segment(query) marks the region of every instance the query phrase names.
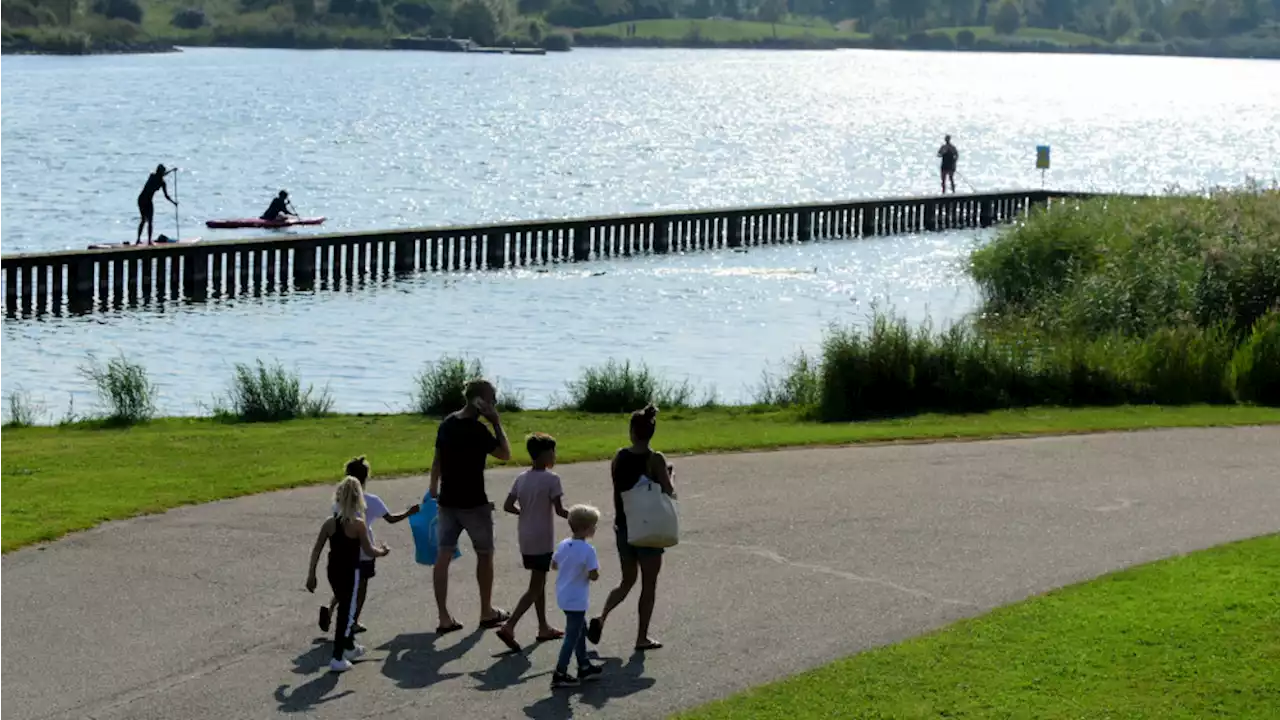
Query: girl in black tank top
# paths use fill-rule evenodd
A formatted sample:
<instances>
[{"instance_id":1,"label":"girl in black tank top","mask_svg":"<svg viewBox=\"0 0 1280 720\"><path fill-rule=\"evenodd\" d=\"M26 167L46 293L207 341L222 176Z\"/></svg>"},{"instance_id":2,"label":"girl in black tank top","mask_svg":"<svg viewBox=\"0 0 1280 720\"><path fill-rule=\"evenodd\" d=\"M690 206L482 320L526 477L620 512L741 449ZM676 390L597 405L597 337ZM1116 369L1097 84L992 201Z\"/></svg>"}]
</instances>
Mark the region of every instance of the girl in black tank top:
<instances>
[{"instance_id":1,"label":"girl in black tank top","mask_svg":"<svg viewBox=\"0 0 1280 720\"><path fill-rule=\"evenodd\" d=\"M321 552L327 543L329 550L327 577L339 605L333 619L334 632L333 656L330 665L330 671L342 672L352 667L351 661L364 654L364 648L355 644L353 631L360 577L360 553L362 548L371 557L385 556L390 550L384 545L375 548L369 541L367 527L363 518L365 503L362 486L355 477L347 476L334 492L334 502L340 510L323 524L313 549L306 586L309 592L314 592L317 584L315 574Z\"/></svg>"},{"instance_id":2,"label":"girl in black tank top","mask_svg":"<svg viewBox=\"0 0 1280 720\"><path fill-rule=\"evenodd\" d=\"M615 526L625 538L626 520L621 494L630 490L637 485L641 477L649 475L649 468L653 458L653 452L647 449L642 453L638 453L626 448L619 450L615 456L613 465L612 474L613 497L615 509Z\"/></svg>"}]
</instances>

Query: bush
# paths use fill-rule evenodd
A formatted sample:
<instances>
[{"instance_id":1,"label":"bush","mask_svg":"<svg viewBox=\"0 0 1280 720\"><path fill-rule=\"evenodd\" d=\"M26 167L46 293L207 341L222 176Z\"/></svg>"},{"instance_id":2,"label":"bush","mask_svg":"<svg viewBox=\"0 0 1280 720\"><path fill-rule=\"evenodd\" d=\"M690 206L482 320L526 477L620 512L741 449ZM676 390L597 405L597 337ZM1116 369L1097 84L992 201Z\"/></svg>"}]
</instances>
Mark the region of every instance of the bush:
<instances>
[{"instance_id":1,"label":"bush","mask_svg":"<svg viewBox=\"0 0 1280 720\"><path fill-rule=\"evenodd\" d=\"M898 26L897 21L890 17L883 17L876 22L872 29L872 33L873 39L878 46L885 47L892 47L896 39L898 31Z\"/></svg>"},{"instance_id":2,"label":"bush","mask_svg":"<svg viewBox=\"0 0 1280 720\"><path fill-rule=\"evenodd\" d=\"M415 30L429 26L436 12L431 4L419 0L406 0L393 5L393 14L398 25L402 28L409 30Z\"/></svg>"},{"instance_id":3,"label":"bush","mask_svg":"<svg viewBox=\"0 0 1280 720\"><path fill-rule=\"evenodd\" d=\"M43 406L33 400L29 393L21 390L10 392L7 397L8 405L3 426L7 428L18 428L34 426L44 414L45 410Z\"/></svg>"},{"instance_id":4,"label":"bush","mask_svg":"<svg viewBox=\"0 0 1280 720\"><path fill-rule=\"evenodd\" d=\"M95 0L93 7L93 12L112 19L122 19L137 24L141 23L143 16L143 9L136 0Z\"/></svg>"},{"instance_id":5,"label":"bush","mask_svg":"<svg viewBox=\"0 0 1280 720\"><path fill-rule=\"evenodd\" d=\"M1258 320L1248 338L1237 349L1231 365L1232 380L1238 400L1271 406L1280 406L1280 308Z\"/></svg>"},{"instance_id":6,"label":"bush","mask_svg":"<svg viewBox=\"0 0 1280 720\"><path fill-rule=\"evenodd\" d=\"M469 39L482 46L488 46L492 45L500 33L499 18L489 4L482 0L465 0L456 6L452 20L452 29L456 36Z\"/></svg>"},{"instance_id":7,"label":"bush","mask_svg":"<svg viewBox=\"0 0 1280 720\"><path fill-rule=\"evenodd\" d=\"M628 360L622 363L611 360L601 366L586 368L579 379L566 383L570 396L570 408L585 412L598 413L613 413L628 412L638 409L651 402L661 407L689 407L694 392L688 383L674 384L661 380L644 363L635 368Z\"/></svg>"},{"instance_id":8,"label":"bush","mask_svg":"<svg viewBox=\"0 0 1280 720\"><path fill-rule=\"evenodd\" d=\"M998 33L1004 35L1013 35L1022 25L1022 14L1021 9L1015 0L1002 0L995 13L992 24L993 29Z\"/></svg>"},{"instance_id":9,"label":"bush","mask_svg":"<svg viewBox=\"0 0 1280 720\"><path fill-rule=\"evenodd\" d=\"M176 10L170 23L175 27L190 30L195 30L204 27L207 23L207 18L205 14L202 10L191 8Z\"/></svg>"},{"instance_id":10,"label":"bush","mask_svg":"<svg viewBox=\"0 0 1280 720\"><path fill-rule=\"evenodd\" d=\"M956 35L956 46L960 49L973 49L976 39L975 34L970 30L965 29L960 31Z\"/></svg>"},{"instance_id":11,"label":"bush","mask_svg":"<svg viewBox=\"0 0 1280 720\"><path fill-rule=\"evenodd\" d=\"M553 32L545 35L542 39L541 46L548 51L557 52L566 52L570 50L572 46L572 35L564 32Z\"/></svg>"},{"instance_id":12,"label":"bush","mask_svg":"<svg viewBox=\"0 0 1280 720\"><path fill-rule=\"evenodd\" d=\"M104 366L91 354L86 364L81 366L80 373L94 384L101 405L108 411L105 418L110 424L129 425L151 420L156 411L155 401L158 396L158 388L149 381L145 368L139 363L132 362L122 355L111 360Z\"/></svg>"},{"instance_id":13,"label":"bush","mask_svg":"<svg viewBox=\"0 0 1280 720\"><path fill-rule=\"evenodd\" d=\"M1140 32L1138 37L1140 42L1147 43L1157 43L1162 42L1163 39L1159 33L1150 29L1145 29Z\"/></svg>"},{"instance_id":14,"label":"bush","mask_svg":"<svg viewBox=\"0 0 1280 720\"><path fill-rule=\"evenodd\" d=\"M1192 325L1176 328L1161 328L1135 345L1134 366L1132 381L1135 386L1135 400L1161 404L1228 403L1233 400L1229 375L1233 344L1230 334L1223 328L1219 327L1202 330Z\"/></svg>"},{"instance_id":15,"label":"bush","mask_svg":"<svg viewBox=\"0 0 1280 720\"><path fill-rule=\"evenodd\" d=\"M298 374L287 370L280 364L269 367L258 359L254 365L237 363L230 388L225 398L215 407L215 414L225 419L234 419L246 422L273 422L305 417L319 417L331 412L333 401L327 387L315 394L312 385L303 390Z\"/></svg>"},{"instance_id":16,"label":"bush","mask_svg":"<svg viewBox=\"0 0 1280 720\"><path fill-rule=\"evenodd\" d=\"M445 356L437 361L427 363L414 379L415 387L412 393L412 410L420 414L435 417L442 417L461 408L465 404L464 393L466 383L473 379L485 377L483 366L479 360L453 356ZM523 410L523 398L519 393L504 389L499 381L494 380L497 391L497 409L502 412L518 412Z\"/></svg>"},{"instance_id":17,"label":"bush","mask_svg":"<svg viewBox=\"0 0 1280 720\"><path fill-rule=\"evenodd\" d=\"M820 399L820 365L815 359L802 352L786 363L785 372L781 377L772 376L767 370L763 372L760 386L757 388L755 400L756 404L783 407L805 407L816 406Z\"/></svg>"}]
</instances>

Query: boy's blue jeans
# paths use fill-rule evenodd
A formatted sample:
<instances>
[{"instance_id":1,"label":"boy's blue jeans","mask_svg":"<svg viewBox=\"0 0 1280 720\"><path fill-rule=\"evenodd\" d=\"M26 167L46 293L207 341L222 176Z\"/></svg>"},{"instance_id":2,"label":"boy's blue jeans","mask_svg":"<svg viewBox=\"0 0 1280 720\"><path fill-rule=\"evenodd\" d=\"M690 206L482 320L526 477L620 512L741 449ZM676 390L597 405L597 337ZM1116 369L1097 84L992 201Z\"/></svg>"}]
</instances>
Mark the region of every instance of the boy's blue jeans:
<instances>
[{"instance_id":1,"label":"boy's blue jeans","mask_svg":"<svg viewBox=\"0 0 1280 720\"><path fill-rule=\"evenodd\" d=\"M564 611L566 618L565 634L560 652L556 671L562 673L568 673L568 666L571 655L576 654L579 668L590 664L586 644L586 611Z\"/></svg>"}]
</instances>

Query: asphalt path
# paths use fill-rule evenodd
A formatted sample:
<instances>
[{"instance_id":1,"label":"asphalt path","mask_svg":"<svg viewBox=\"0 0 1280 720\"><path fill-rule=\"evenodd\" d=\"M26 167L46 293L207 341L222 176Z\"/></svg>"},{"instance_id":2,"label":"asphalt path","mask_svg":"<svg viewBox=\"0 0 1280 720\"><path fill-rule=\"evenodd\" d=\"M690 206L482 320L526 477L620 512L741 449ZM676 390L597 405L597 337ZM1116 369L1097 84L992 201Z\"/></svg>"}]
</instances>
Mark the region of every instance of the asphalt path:
<instances>
[{"instance_id":1,"label":"asphalt path","mask_svg":"<svg viewBox=\"0 0 1280 720\"><path fill-rule=\"evenodd\" d=\"M636 590L614 617L598 650L607 675L579 692L548 690L558 642L509 655L491 632L480 632L471 548L452 567L451 608L467 629L437 638L429 569L414 564L409 524L374 527L394 552L379 564L364 618L369 656L345 675L327 673L329 645L314 623L327 587L312 595L303 590L309 548L329 505L330 487L305 488L219 502L108 525L3 557L3 713L6 720L55 718L227 720L307 713L309 717L350 719L401 714L433 718L654 718L875 646L890 643L1031 595L1130 565L1280 529L1280 427L1159 431L981 442L889 445L675 458L682 516L682 543L667 553L653 629L668 647L643 655L633 653ZM515 545L515 518L503 516L498 524L497 605L511 608L527 582ZM611 516L606 464L560 466L569 502L593 502ZM422 498L425 478L375 479L369 484L394 510ZM614 542L606 525L596 540L603 566L591 603L598 609L618 575ZM491 499L501 502L515 472L502 468L487 477ZM530 643L535 629L531 616L517 632Z\"/></svg>"}]
</instances>

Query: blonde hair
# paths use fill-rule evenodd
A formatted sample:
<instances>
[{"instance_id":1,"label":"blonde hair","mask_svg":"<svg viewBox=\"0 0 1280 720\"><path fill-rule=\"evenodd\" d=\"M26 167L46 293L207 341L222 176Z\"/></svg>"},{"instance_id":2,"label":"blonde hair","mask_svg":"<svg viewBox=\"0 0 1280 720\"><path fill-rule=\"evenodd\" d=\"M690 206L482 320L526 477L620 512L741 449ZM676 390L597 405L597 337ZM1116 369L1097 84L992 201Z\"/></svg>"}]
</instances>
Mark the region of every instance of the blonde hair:
<instances>
[{"instance_id":1,"label":"blonde hair","mask_svg":"<svg viewBox=\"0 0 1280 720\"><path fill-rule=\"evenodd\" d=\"M366 508L366 502L360 481L355 477L348 475L339 483L334 492L334 502L337 507L337 513L342 521L349 522L363 518Z\"/></svg>"},{"instance_id":2,"label":"blonde hair","mask_svg":"<svg viewBox=\"0 0 1280 720\"><path fill-rule=\"evenodd\" d=\"M572 531L576 533L583 532L596 526L600 519L600 512L596 507L583 504L579 504L571 507L568 512L568 523Z\"/></svg>"}]
</instances>

